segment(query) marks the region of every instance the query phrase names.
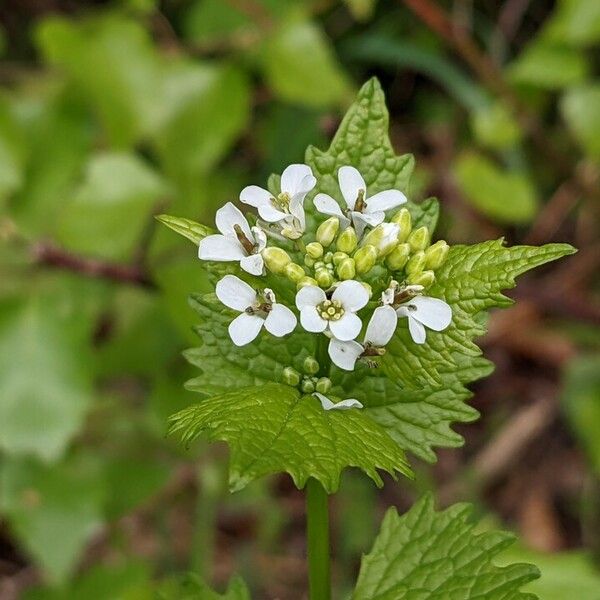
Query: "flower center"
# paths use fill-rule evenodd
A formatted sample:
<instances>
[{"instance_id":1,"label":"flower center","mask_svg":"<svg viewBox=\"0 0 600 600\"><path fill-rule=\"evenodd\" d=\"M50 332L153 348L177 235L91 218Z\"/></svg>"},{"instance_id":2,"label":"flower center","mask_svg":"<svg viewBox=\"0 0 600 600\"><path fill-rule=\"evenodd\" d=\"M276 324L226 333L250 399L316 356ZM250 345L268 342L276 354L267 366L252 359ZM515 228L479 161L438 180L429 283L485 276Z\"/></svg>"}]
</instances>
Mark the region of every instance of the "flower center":
<instances>
[{"instance_id":1,"label":"flower center","mask_svg":"<svg viewBox=\"0 0 600 600\"><path fill-rule=\"evenodd\" d=\"M284 212L289 212L289 206L291 199L287 192L282 192L276 196L278 197L272 197L271 201L274 207Z\"/></svg>"},{"instance_id":2,"label":"flower center","mask_svg":"<svg viewBox=\"0 0 600 600\"><path fill-rule=\"evenodd\" d=\"M337 321L344 315L345 311L340 301L336 300L326 300L317 305L317 311L320 316L324 319L328 321Z\"/></svg>"}]
</instances>

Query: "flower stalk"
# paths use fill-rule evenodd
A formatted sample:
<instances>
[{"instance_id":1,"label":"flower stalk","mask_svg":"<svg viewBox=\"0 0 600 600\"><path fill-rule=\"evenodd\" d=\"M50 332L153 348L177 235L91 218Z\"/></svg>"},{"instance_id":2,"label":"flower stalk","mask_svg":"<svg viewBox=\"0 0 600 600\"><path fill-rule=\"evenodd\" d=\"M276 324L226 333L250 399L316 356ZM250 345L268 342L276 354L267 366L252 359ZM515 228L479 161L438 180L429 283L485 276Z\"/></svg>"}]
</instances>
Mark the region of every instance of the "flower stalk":
<instances>
[{"instance_id":1,"label":"flower stalk","mask_svg":"<svg viewBox=\"0 0 600 600\"><path fill-rule=\"evenodd\" d=\"M329 537L329 518L328 495L320 482L313 478L309 478L306 485L307 546L308 571L309 575L309 600L330 600L331 594Z\"/></svg>"}]
</instances>

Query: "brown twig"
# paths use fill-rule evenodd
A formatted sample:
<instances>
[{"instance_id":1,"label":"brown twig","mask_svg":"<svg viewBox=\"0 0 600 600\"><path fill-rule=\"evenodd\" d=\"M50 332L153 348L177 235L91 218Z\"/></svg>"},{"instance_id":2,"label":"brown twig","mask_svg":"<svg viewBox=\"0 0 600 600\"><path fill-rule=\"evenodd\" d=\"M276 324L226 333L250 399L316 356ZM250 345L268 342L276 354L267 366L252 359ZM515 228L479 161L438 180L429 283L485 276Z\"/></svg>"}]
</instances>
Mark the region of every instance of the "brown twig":
<instances>
[{"instance_id":1,"label":"brown twig","mask_svg":"<svg viewBox=\"0 0 600 600\"><path fill-rule=\"evenodd\" d=\"M148 288L155 288L155 284L144 270L139 265L126 265L75 255L48 242L41 242L34 245L32 251L35 260L38 265L53 267L78 273L88 277L106 279L122 283L127 283Z\"/></svg>"}]
</instances>

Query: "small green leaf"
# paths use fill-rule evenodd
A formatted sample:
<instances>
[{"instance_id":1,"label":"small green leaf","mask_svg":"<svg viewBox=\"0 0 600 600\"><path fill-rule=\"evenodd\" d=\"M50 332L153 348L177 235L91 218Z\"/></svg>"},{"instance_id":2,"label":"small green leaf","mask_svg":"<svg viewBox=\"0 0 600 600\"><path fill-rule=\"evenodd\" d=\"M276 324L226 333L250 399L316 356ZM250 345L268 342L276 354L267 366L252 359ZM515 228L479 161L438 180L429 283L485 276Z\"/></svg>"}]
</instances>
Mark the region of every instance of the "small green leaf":
<instances>
[{"instance_id":1,"label":"small green leaf","mask_svg":"<svg viewBox=\"0 0 600 600\"><path fill-rule=\"evenodd\" d=\"M600 82L595 82L568 90L561 100L561 109L564 117L575 138L591 158L600 161Z\"/></svg>"},{"instance_id":2,"label":"small green leaf","mask_svg":"<svg viewBox=\"0 0 600 600\"><path fill-rule=\"evenodd\" d=\"M172 579L160 585L158 591L157 600L251 600L247 586L241 578L237 577L232 578L225 593L221 594L217 593L210 587L196 574L191 573L181 577Z\"/></svg>"},{"instance_id":3,"label":"small green leaf","mask_svg":"<svg viewBox=\"0 0 600 600\"><path fill-rule=\"evenodd\" d=\"M298 488L303 488L309 476L318 479L329 494L337 490L342 469L352 466L360 468L379 485L383 483L377 469L386 471L395 477L397 472L411 477L411 471L401 450L383 429L358 409L343 411L325 411L314 396L301 396L296 389L280 384L268 384L259 386L247 387L207 399L172 416L172 433L178 433L187 444L203 433L212 441L226 441L231 448L230 471L230 487L232 491L240 490L254 479L271 473L288 472Z\"/></svg>"},{"instance_id":4,"label":"small green leaf","mask_svg":"<svg viewBox=\"0 0 600 600\"><path fill-rule=\"evenodd\" d=\"M507 149L516 145L521 140L521 131L518 123L511 112L504 104L499 102L492 104L488 104L477 110L472 113L472 125L473 131L477 139L483 144L493 149Z\"/></svg>"},{"instance_id":5,"label":"small green leaf","mask_svg":"<svg viewBox=\"0 0 600 600\"><path fill-rule=\"evenodd\" d=\"M536 213L538 205L538 200L534 189L530 181L525 175L501 170L492 162L483 156L472 152L461 154L455 164L454 169L458 182L467 200L486 216L503 223L525 223L530 221Z\"/></svg>"},{"instance_id":6,"label":"small green leaf","mask_svg":"<svg viewBox=\"0 0 600 600\"><path fill-rule=\"evenodd\" d=\"M160 222L179 234L191 241L197 246L202 238L213 233L213 230L206 226L189 219L164 214L154 217Z\"/></svg>"},{"instance_id":7,"label":"small green leaf","mask_svg":"<svg viewBox=\"0 0 600 600\"><path fill-rule=\"evenodd\" d=\"M315 107L326 107L342 103L350 91L350 86L334 55L328 39L313 22L299 18L289 18L283 22L266 42L263 51L263 65L266 79L273 90L281 99L291 103Z\"/></svg>"},{"instance_id":8,"label":"small green leaf","mask_svg":"<svg viewBox=\"0 0 600 600\"><path fill-rule=\"evenodd\" d=\"M441 512L435 512L432 495L427 495L400 517L394 507L388 510L371 553L363 557L357 585L353 595L353 600L437 600L535 600L536 596L519 591L522 586L540 576L537 568L528 564L513 564L500 568L492 562L505 548L513 543L514 535L500 532L475 533L475 524L469 522L473 511L472 505L457 504Z\"/></svg>"},{"instance_id":9,"label":"small green leaf","mask_svg":"<svg viewBox=\"0 0 600 600\"><path fill-rule=\"evenodd\" d=\"M600 40L600 3L596 0L561 0L548 23L544 29L545 35L551 40L561 43L566 43L578 46L585 46L592 45Z\"/></svg>"}]
</instances>

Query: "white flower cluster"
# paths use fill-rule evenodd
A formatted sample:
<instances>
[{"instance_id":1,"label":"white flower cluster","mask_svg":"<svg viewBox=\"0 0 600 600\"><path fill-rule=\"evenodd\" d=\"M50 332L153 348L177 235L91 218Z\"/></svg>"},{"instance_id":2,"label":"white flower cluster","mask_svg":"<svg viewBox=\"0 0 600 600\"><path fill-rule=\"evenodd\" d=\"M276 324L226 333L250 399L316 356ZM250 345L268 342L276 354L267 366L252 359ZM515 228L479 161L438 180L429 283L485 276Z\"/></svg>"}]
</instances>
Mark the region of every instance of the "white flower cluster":
<instances>
[{"instance_id":1,"label":"white flower cluster","mask_svg":"<svg viewBox=\"0 0 600 600\"><path fill-rule=\"evenodd\" d=\"M308 332L326 335L329 339L328 351L331 359L339 368L351 371L360 359L372 366L394 336L399 317L407 317L410 335L415 343L422 344L426 339L426 327L438 332L449 326L452 316L451 307L442 300L427 296L425 291L435 282L435 270L442 265L449 247L443 240L432 245L427 227L413 229L409 210L402 208L386 222L386 213L399 207L407 201L402 191L391 189L369 195L366 183L358 170L351 166L343 166L338 171L339 197L343 199L345 207L330 195L318 193L313 200L316 210L328 217L312 233L308 231L304 204L306 196L315 188L317 181L308 165L292 164L281 175L281 191L277 194L253 185L242 189L239 200L257 209L259 218L252 227L245 216L230 202L216 212L216 225L219 233L201 239L198 258L209 261L237 261L245 272L256 277L267 277L272 288L286 290L291 282L296 286L295 304L302 328ZM274 291L268 287L251 285L234 275L226 275L216 285L216 295L223 304L240 313L229 325L229 334L234 344L242 346L253 341L264 327L272 336L281 337L291 333L297 327L297 315L291 308L278 302ZM363 327L362 313L371 313L362 341L357 341ZM351 399L346 403L352 407L361 404ZM329 406L322 398L318 396L325 409Z\"/></svg>"}]
</instances>

